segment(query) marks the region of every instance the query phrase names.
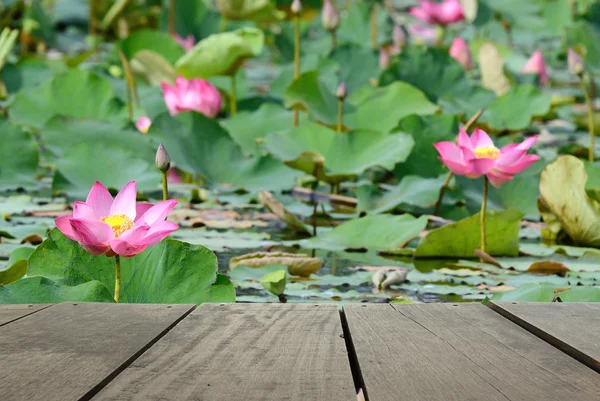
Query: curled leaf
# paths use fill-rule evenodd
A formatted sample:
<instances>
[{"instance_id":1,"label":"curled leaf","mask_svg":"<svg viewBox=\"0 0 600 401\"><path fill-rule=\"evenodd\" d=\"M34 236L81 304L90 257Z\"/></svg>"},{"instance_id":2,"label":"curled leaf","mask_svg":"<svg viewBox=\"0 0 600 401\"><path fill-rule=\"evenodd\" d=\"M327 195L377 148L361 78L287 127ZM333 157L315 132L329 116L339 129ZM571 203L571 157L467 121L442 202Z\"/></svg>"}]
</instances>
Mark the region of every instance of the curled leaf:
<instances>
[{"instance_id":1,"label":"curled leaf","mask_svg":"<svg viewBox=\"0 0 600 401\"><path fill-rule=\"evenodd\" d=\"M321 269L322 263L319 258L313 258L303 254L298 254L279 252L256 252L231 258L229 268L234 269L239 266L245 266L255 268L276 264L287 266L291 275L307 277Z\"/></svg>"}]
</instances>

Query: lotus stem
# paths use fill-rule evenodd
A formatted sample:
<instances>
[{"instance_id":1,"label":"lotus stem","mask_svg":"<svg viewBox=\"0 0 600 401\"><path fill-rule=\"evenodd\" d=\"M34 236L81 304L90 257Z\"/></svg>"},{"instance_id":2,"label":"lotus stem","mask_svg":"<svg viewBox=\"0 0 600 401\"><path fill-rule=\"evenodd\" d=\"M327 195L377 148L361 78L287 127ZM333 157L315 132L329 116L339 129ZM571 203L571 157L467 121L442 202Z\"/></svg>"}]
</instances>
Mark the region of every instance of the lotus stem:
<instances>
[{"instance_id":1,"label":"lotus stem","mask_svg":"<svg viewBox=\"0 0 600 401\"><path fill-rule=\"evenodd\" d=\"M295 15L295 36L294 59L294 81L298 80L300 73L300 19L299 15ZM293 113L293 125L294 127L298 126L299 120L299 109L294 108Z\"/></svg>"},{"instance_id":2,"label":"lotus stem","mask_svg":"<svg viewBox=\"0 0 600 401\"><path fill-rule=\"evenodd\" d=\"M95 8L94 6L95 0L89 0L89 13L88 32L89 36L94 36L96 32L95 13Z\"/></svg>"},{"instance_id":3,"label":"lotus stem","mask_svg":"<svg viewBox=\"0 0 600 401\"><path fill-rule=\"evenodd\" d=\"M378 32L377 9L377 4L374 4L371 9L370 18L370 28L371 44L373 49L377 50L378 48Z\"/></svg>"},{"instance_id":4,"label":"lotus stem","mask_svg":"<svg viewBox=\"0 0 600 401\"><path fill-rule=\"evenodd\" d=\"M338 103L337 123L337 133L340 134L343 132L343 112L344 100L339 98Z\"/></svg>"},{"instance_id":5,"label":"lotus stem","mask_svg":"<svg viewBox=\"0 0 600 401\"><path fill-rule=\"evenodd\" d=\"M168 30L170 35L175 35L176 33L176 0L169 0L168 21Z\"/></svg>"},{"instance_id":6,"label":"lotus stem","mask_svg":"<svg viewBox=\"0 0 600 401\"><path fill-rule=\"evenodd\" d=\"M480 216L481 236L481 251L486 252L486 227L485 225L486 209L488 193L488 180L487 176L484 176L484 183L483 196Z\"/></svg>"},{"instance_id":7,"label":"lotus stem","mask_svg":"<svg viewBox=\"0 0 600 401\"><path fill-rule=\"evenodd\" d=\"M580 81L581 85L584 95L588 111L588 119L589 141L589 147L588 158L591 163L595 160L594 153L594 143L595 139L594 124L594 107L587 87L582 75L580 75Z\"/></svg>"},{"instance_id":8,"label":"lotus stem","mask_svg":"<svg viewBox=\"0 0 600 401\"><path fill-rule=\"evenodd\" d=\"M337 41L336 32L337 31L333 30L331 32L330 30L331 36L331 50L334 51L337 47Z\"/></svg>"},{"instance_id":9,"label":"lotus stem","mask_svg":"<svg viewBox=\"0 0 600 401\"><path fill-rule=\"evenodd\" d=\"M120 259L120 255L116 254L118 255L115 255L115 284L114 299L116 303L119 303L120 296L121 282L121 270Z\"/></svg>"},{"instance_id":10,"label":"lotus stem","mask_svg":"<svg viewBox=\"0 0 600 401\"><path fill-rule=\"evenodd\" d=\"M166 171L161 171L162 181L163 200L168 200L168 170Z\"/></svg>"},{"instance_id":11,"label":"lotus stem","mask_svg":"<svg viewBox=\"0 0 600 401\"><path fill-rule=\"evenodd\" d=\"M279 296L278 294L279 302L282 303L287 303L287 299L285 295L286 294L280 294Z\"/></svg>"},{"instance_id":12,"label":"lotus stem","mask_svg":"<svg viewBox=\"0 0 600 401\"><path fill-rule=\"evenodd\" d=\"M447 188L454 174L450 171L440 189L438 199L435 205L435 209L434 214L435 216L439 216L440 211L444 195ZM473 127L480 117L484 111L483 109L479 109L471 118L465 125L465 131L468 132Z\"/></svg>"},{"instance_id":13,"label":"lotus stem","mask_svg":"<svg viewBox=\"0 0 600 401\"><path fill-rule=\"evenodd\" d=\"M236 87L236 76L234 72L231 77L231 84L230 103L230 107L231 115L234 116L237 114L237 108Z\"/></svg>"}]
</instances>

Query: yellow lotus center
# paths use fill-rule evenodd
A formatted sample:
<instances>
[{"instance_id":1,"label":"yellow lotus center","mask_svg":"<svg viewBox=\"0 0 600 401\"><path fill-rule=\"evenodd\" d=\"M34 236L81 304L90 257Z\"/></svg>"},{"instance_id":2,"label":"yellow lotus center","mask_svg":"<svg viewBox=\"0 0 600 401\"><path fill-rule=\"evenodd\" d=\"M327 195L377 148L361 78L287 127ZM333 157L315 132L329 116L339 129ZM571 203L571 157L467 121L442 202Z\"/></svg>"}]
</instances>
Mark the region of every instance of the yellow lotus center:
<instances>
[{"instance_id":1,"label":"yellow lotus center","mask_svg":"<svg viewBox=\"0 0 600 401\"><path fill-rule=\"evenodd\" d=\"M487 158L495 160L499 157L501 153L499 149L495 147L491 146L492 147L481 147L473 149L473 153L475 154L476 158Z\"/></svg>"},{"instance_id":2,"label":"yellow lotus center","mask_svg":"<svg viewBox=\"0 0 600 401\"><path fill-rule=\"evenodd\" d=\"M111 227L116 238L117 238L122 234L133 227L134 223L129 217L123 214L115 214L107 217L103 217L100 219Z\"/></svg>"}]
</instances>

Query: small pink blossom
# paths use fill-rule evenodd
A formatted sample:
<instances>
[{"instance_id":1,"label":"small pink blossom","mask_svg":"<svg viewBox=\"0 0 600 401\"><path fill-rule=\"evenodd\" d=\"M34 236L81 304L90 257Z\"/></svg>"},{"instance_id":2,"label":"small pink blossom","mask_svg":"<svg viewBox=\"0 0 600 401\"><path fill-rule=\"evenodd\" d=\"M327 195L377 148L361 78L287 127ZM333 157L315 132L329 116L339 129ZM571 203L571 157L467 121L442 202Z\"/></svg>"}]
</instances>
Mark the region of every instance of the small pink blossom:
<instances>
[{"instance_id":1,"label":"small pink blossom","mask_svg":"<svg viewBox=\"0 0 600 401\"><path fill-rule=\"evenodd\" d=\"M538 48L533 54L524 67L523 68L522 73L536 74L538 75L541 83L545 86L549 81L549 77L546 64L541 51Z\"/></svg>"},{"instance_id":2,"label":"small pink blossom","mask_svg":"<svg viewBox=\"0 0 600 401\"><path fill-rule=\"evenodd\" d=\"M147 116L143 116L138 119L136 123L136 127L141 133L146 134L147 134L152 123L151 119Z\"/></svg>"},{"instance_id":3,"label":"small pink blossom","mask_svg":"<svg viewBox=\"0 0 600 401\"><path fill-rule=\"evenodd\" d=\"M357 395L357 401L365 401L365 397L362 389L363 388L359 389L359 391Z\"/></svg>"},{"instance_id":4,"label":"small pink blossom","mask_svg":"<svg viewBox=\"0 0 600 401\"><path fill-rule=\"evenodd\" d=\"M181 35L175 34L174 33L173 37L178 44L182 46L185 50L187 52L193 48L196 42L194 36L190 34L185 39L180 36Z\"/></svg>"},{"instance_id":5,"label":"small pink blossom","mask_svg":"<svg viewBox=\"0 0 600 401\"><path fill-rule=\"evenodd\" d=\"M426 43L432 43L437 39L438 35L435 29L429 26L422 24L410 24L407 28L409 35L415 39L420 40Z\"/></svg>"},{"instance_id":6,"label":"small pink blossom","mask_svg":"<svg viewBox=\"0 0 600 401\"><path fill-rule=\"evenodd\" d=\"M177 203L177 200L166 200L154 205L147 203L136 203L136 181L129 182L117 195L114 199L109 192L100 182L96 181L89 193L85 202L75 202L73 208L73 215L60 217L55 220L56 226L67 237L78 242L86 251L95 255L103 255L112 256L116 254L125 257L131 257L158 243L171 233L179 228L177 224L164 220Z\"/></svg>"},{"instance_id":7,"label":"small pink blossom","mask_svg":"<svg viewBox=\"0 0 600 401\"><path fill-rule=\"evenodd\" d=\"M180 175L177 171L176 169L172 168L170 170L169 168L167 175L168 183L177 184L182 182L181 176Z\"/></svg>"},{"instance_id":8,"label":"small pink blossom","mask_svg":"<svg viewBox=\"0 0 600 401\"><path fill-rule=\"evenodd\" d=\"M429 24L435 24L444 26L452 23L461 22L464 18L463 9L459 0L442 0L442 2L437 2L425 0L420 0L420 7L411 8L409 13L413 16Z\"/></svg>"},{"instance_id":9,"label":"small pink blossom","mask_svg":"<svg viewBox=\"0 0 600 401\"><path fill-rule=\"evenodd\" d=\"M209 82L199 78L188 80L182 77L177 77L174 87L165 82L161 84L165 102L171 115L175 115L183 112L192 110L203 114L213 119L219 112L221 108L222 99L218 90Z\"/></svg>"},{"instance_id":10,"label":"small pink blossom","mask_svg":"<svg viewBox=\"0 0 600 401\"><path fill-rule=\"evenodd\" d=\"M462 65L464 69L468 71L472 69L473 65L472 55L469 49L468 45L464 39L457 37L453 41L449 51L450 56Z\"/></svg>"},{"instance_id":11,"label":"small pink blossom","mask_svg":"<svg viewBox=\"0 0 600 401\"><path fill-rule=\"evenodd\" d=\"M503 183L510 181L514 175L518 174L538 160L539 156L526 154L528 150L536 141L537 137L531 137L519 144L510 144L498 149L488 135L482 129L475 129L471 137L461 127L457 140L457 144L450 142L440 142L433 144L439 153L441 161L455 174L475 178L485 175L494 186L498 187Z\"/></svg>"}]
</instances>

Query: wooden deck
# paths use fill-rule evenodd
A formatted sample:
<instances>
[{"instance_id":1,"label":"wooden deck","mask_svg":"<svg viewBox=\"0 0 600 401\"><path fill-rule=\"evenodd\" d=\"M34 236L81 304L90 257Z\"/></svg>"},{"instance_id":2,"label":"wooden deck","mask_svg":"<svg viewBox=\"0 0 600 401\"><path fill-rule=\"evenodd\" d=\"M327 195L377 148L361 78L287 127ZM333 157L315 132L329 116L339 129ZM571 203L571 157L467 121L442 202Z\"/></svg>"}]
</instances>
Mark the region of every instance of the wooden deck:
<instances>
[{"instance_id":1,"label":"wooden deck","mask_svg":"<svg viewBox=\"0 0 600 401\"><path fill-rule=\"evenodd\" d=\"M73 303L50 305L0 305L0 401L69 401L74 400L159 401L356 401L356 388L364 388L368 401L518 401L600 401L600 305L590 304L496 302L485 306L478 304L431 304L409 305L355 304L339 308L333 305L261 304L150 305Z\"/></svg>"}]
</instances>

